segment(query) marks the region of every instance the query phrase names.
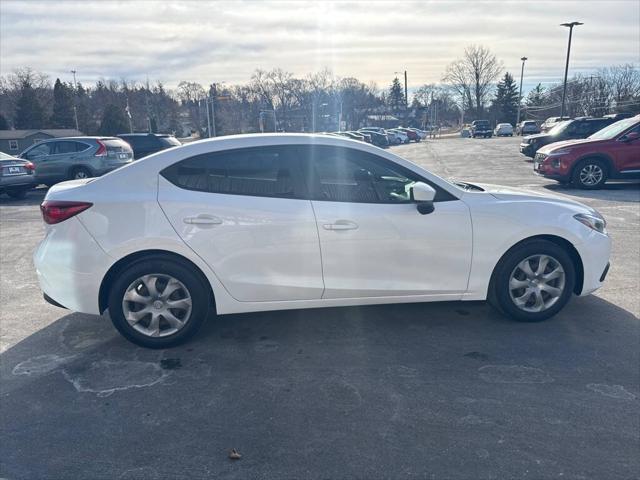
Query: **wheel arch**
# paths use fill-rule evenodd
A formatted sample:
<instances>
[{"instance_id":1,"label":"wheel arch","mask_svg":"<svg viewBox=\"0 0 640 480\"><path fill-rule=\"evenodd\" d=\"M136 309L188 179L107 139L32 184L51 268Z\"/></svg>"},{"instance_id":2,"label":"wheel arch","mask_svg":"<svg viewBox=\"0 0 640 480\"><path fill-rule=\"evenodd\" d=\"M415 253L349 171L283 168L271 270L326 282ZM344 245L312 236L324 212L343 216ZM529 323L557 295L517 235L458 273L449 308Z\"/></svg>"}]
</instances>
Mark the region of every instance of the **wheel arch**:
<instances>
[{"instance_id":1,"label":"wheel arch","mask_svg":"<svg viewBox=\"0 0 640 480\"><path fill-rule=\"evenodd\" d=\"M99 289L99 310L101 314L108 308L108 299L111 287L120 272L133 263L154 257L159 259L159 257L181 263L193 269L200 277L209 292L211 305L216 312L215 296L211 285L203 271L197 265L187 258L177 253L157 249L153 250L143 250L132 253L120 259L112 265L104 276Z\"/></svg>"},{"instance_id":2,"label":"wheel arch","mask_svg":"<svg viewBox=\"0 0 640 480\"><path fill-rule=\"evenodd\" d=\"M506 256L514 249L527 242L538 240L545 240L553 243L566 250L572 260L575 269L576 277L574 288L574 293L579 295L582 290L584 279L584 267L579 253L570 241L562 237L555 235L544 234L528 237L519 241L506 250L502 255L494 267L491 276L489 287L489 295L492 295L494 290L495 275L499 266Z\"/></svg>"},{"instance_id":3,"label":"wheel arch","mask_svg":"<svg viewBox=\"0 0 640 480\"><path fill-rule=\"evenodd\" d=\"M587 160L594 159L602 161L605 163L607 170L607 175L609 179L614 171L614 164L613 160L610 156L605 153L601 152L597 152L595 153L587 153L580 157L574 162L570 175L573 175L577 167L583 162Z\"/></svg>"},{"instance_id":4,"label":"wheel arch","mask_svg":"<svg viewBox=\"0 0 640 480\"><path fill-rule=\"evenodd\" d=\"M67 178L71 178L74 171L82 169L83 170L87 170L90 174L92 176L96 175L94 169L87 165L83 164L78 164L76 165L71 165L67 170Z\"/></svg>"}]
</instances>

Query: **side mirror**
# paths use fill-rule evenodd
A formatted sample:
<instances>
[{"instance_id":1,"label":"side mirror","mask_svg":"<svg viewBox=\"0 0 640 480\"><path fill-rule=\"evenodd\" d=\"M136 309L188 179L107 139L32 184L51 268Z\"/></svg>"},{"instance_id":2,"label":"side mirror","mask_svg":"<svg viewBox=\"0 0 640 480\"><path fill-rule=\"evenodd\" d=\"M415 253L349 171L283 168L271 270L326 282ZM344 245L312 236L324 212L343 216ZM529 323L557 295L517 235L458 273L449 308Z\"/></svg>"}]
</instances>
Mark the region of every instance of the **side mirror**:
<instances>
[{"instance_id":1,"label":"side mirror","mask_svg":"<svg viewBox=\"0 0 640 480\"><path fill-rule=\"evenodd\" d=\"M640 138L640 133L638 132L629 132L628 134L624 135L621 139L622 141L626 143L631 142Z\"/></svg>"},{"instance_id":2,"label":"side mirror","mask_svg":"<svg viewBox=\"0 0 640 480\"><path fill-rule=\"evenodd\" d=\"M428 214L434 211L433 201L435 197L436 193L435 189L423 182L416 182L411 188L411 197L413 201L417 203L417 209L420 214Z\"/></svg>"}]
</instances>

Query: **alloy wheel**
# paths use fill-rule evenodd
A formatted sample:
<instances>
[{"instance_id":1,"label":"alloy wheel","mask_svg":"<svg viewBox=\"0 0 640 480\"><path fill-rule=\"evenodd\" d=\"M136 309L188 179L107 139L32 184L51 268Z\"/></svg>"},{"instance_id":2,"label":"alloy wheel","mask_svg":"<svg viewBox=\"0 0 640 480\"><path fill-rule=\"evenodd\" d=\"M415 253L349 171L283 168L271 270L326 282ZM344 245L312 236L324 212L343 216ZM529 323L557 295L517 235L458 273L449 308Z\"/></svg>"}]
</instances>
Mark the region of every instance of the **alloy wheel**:
<instances>
[{"instance_id":1,"label":"alloy wheel","mask_svg":"<svg viewBox=\"0 0 640 480\"><path fill-rule=\"evenodd\" d=\"M558 260L549 255L541 254L530 256L521 261L513 270L509 278L509 293L512 301L519 309L528 312L542 312L553 306L560 298L564 292L565 286L565 272Z\"/></svg>"},{"instance_id":2,"label":"alloy wheel","mask_svg":"<svg viewBox=\"0 0 640 480\"><path fill-rule=\"evenodd\" d=\"M186 325L190 318L192 309L192 297L184 284L172 276L164 274L147 274L133 281L125 291L122 302L124 316L129 325L141 334L151 337L163 337L177 333Z\"/></svg>"},{"instance_id":3,"label":"alloy wheel","mask_svg":"<svg viewBox=\"0 0 640 480\"><path fill-rule=\"evenodd\" d=\"M584 166L580 171L579 176L580 182L584 185L589 186L593 186L599 184L602 180L604 176L604 173L602 169L599 165L590 163Z\"/></svg>"}]
</instances>

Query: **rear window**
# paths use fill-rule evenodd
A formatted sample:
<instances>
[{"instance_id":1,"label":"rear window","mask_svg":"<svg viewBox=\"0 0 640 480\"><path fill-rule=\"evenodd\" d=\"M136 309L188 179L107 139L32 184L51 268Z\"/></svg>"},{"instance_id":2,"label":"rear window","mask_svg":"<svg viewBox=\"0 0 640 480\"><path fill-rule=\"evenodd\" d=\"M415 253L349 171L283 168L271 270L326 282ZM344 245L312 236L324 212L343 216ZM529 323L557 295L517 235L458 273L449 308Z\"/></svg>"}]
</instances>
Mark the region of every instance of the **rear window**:
<instances>
[{"instance_id":1,"label":"rear window","mask_svg":"<svg viewBox=\"0 0 640 480\"><path fill-rule=\"evenodd\" d=\"M110 139L108 140L102 140L102 141L108 149L118 149L123 150L130 151L131 149L130 145L125 141L120 139Z\"/></svg>"}]
</instances>

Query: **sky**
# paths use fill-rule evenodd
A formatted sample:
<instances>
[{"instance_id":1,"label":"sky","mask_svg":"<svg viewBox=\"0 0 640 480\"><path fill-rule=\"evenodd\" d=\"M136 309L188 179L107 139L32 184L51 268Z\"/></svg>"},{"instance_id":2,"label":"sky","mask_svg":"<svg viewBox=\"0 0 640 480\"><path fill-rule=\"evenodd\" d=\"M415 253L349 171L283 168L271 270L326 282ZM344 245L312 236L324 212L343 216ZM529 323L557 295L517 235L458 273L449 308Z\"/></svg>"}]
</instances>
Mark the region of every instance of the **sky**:
<instances>
[{"instance_id":1,"label":"sky","mask_svg":"<svg viewBox=\"0 0 640 480\"><path fill-rule=\"evenodd\" d=\"M515 2L453 1L386 1L348 2L306 1L273 2L233 1L208 2L201 0L165 1L26 1L0 0L0 75L6 75L16 68L28 67L71 82L70 70L77 70L77 80L90 85L100 78L161 81L171 89L182 80L195 81L207 85L213 82L247 83L256 68L267 70L278 67L300 76L327 68L340 77L352 76L386 89L397 72L407 70L410 91L423 84L440 82L447 65L461 56L466 46L474 43L490 48L516 78L520 76L521 56L529 57L525 69L525 91L539 83L561 82L564 69L568 32L560 23L577 20L585 23L574 30L571 54L570 73L590 73L601 67L624 63L640 64L640 0L522 1Z\"/></svg>"}]
</instances>

